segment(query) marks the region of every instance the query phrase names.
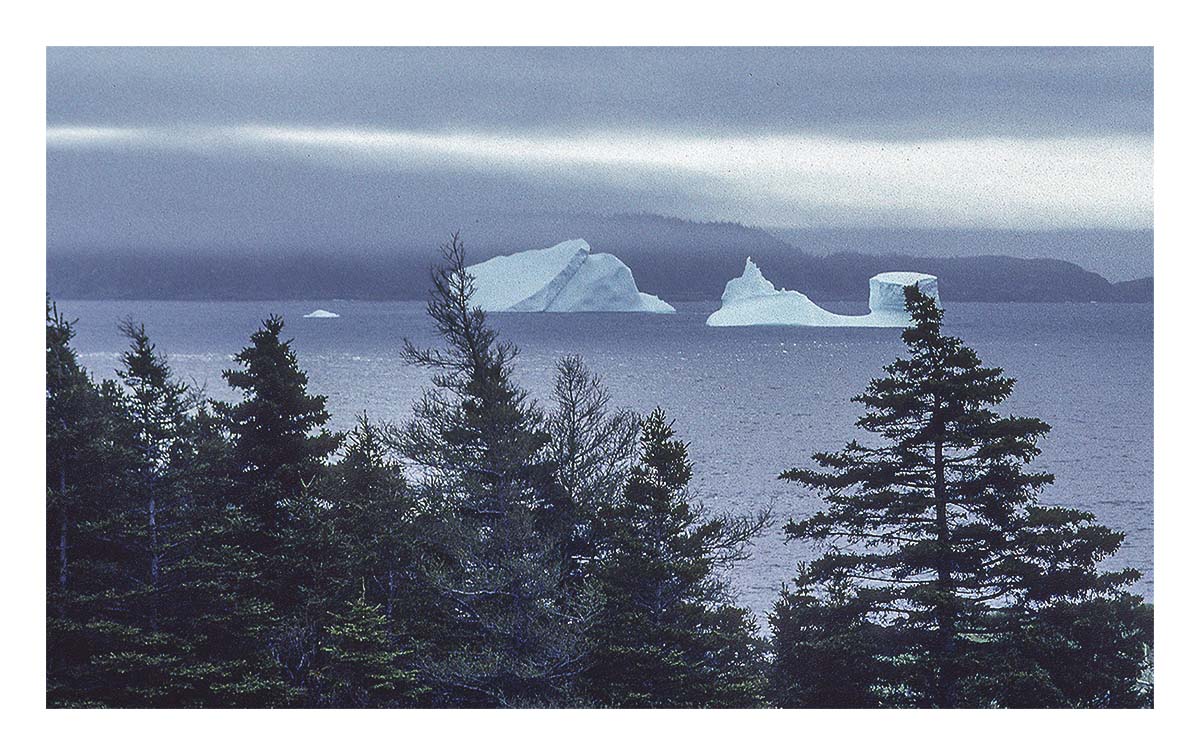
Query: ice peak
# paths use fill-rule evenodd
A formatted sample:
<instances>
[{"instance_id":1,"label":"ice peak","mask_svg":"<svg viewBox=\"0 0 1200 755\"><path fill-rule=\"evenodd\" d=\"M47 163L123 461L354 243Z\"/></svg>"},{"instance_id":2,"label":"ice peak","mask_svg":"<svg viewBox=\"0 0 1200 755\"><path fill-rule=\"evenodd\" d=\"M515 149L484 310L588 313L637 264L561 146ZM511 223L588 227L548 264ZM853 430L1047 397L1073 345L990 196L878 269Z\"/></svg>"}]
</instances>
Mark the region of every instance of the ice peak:
<instances>
[{"instance_id":1,"label":"ice peak","mask_svg":"<svg viewBox=\"0 0 1200 755\"><path fill-rule=\"evenodd\" d=\"M727 283L722 296L722 303L763 296L768 296L777 293L775 286L765 278L756 263L751 258L747 257L743 273L738 277L731 280Z\"/></svg>"}]
</instances>

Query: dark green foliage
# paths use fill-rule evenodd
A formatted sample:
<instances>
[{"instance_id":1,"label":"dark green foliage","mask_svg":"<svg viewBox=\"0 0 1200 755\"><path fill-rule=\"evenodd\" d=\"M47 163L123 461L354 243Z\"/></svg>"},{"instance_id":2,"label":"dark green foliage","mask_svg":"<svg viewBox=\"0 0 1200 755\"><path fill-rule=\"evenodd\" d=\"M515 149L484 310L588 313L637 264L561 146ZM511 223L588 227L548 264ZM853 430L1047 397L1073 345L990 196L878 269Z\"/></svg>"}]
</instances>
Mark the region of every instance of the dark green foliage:
<instances>
[{"instance_id":1,"label":"dark green foliage","mask_svg":"<svg viewBox=\"0 0 1200 755\"><path fill-rule=\"evenodd\" d=\"M94 539L89 548L80 548L80 564L96 584L81 579L74 595L91 603L94 618L85 625L80 638L88 645L90 673L105 681L92 690L90 702L112 705L163 705L180 704L189 686L182 669L187 642L175 635L163 605L171 606L172 568L187 534L179 525L180 501L176 485L179 456L184 445L184 387L173 381L169 368L141 327L126 321L121 330L131 341L121 358L120 391L114 383L102 386L102 393L112 396L113 427L120 429L108 454L112 464L120 466L121 487L104 498L79 529Z\"/></svg>"},{"instance_id":2,"label":"dark green foliage","mask_svg":"<svg viewBox=\"0 0 1200 755\"><path fill-rule=\"evenodd\" d=\"M402 474L399 462L392 458L382 430L363 414L348 435L342 458L330 470L322 495L328 501L325 517L330 523L343 549L339 592L344 596L355 587L345 575L356 575L360 580L357 586L368 603L381 607L392 628L402 625L418 608L414 601L425 599L417 574L419 539L417 502Z\"/></svg>"},{"instance_id":3,"label":"dark green foliage","mask_svg":"<svg viewBox=\"0 0 1200 755\"><path fill-rule=\"evenodd\" d=\"M131 342L118 373L125 391L113 382L96 388L77 366L69 344L70 327L53 310L48 325L48 382L48 412L67 432L48 435L48 458L72 460L54 471L72 501L66 539L69 570L64 589L50 591L48 703L57 706L265 706L285 703L289 698L263 640L275 622L270 607L250 594L262 579L261 559L244 547L253 530L220 493L230 489L218 476L228 470L229 449L218 425L204 409L189 413L184 387L172 381L170 370L140 326L124 325Z\"/></svg>"},{"instance_id":4,"label":"dark green foliage","mask_svg":"<svg viewBox=\"0 0 1200 755\"><path fill-rule=\"evenodd\" d=\"M253 521L238 511L212 511L216 518L196 525L191 551L176 568L180 583L174 596L180 634L187 643L185 673L190 685L189 696L184 705L208 707L276 707L290 704L298 698L298 691L287 681L279 654L270 639L278 636L281 620L274 606L261 595L267 561L245 544L253 538Z\"/></svg>"},{"instance_id":5,"label":"dark green foliage","mask_svg":"<svg viewBox=\"0 0 1200 755\"><path fill-rule=\"evenodd\" d=\"M420 685L419 679L407 652L396 649L396 642L388 629L389 619L379 607L360 597L350 604L343 615L334 615L326 631L326 638L321 647L320 667L316 674L322 704L334 707L393 707L406 706L419 699L425 691Z\"/></svg>"},{"instance_id":6,"label":"dark green foliage","mask_svg":"<svg viewBox=\"0 0 1200 755\"><path fill-rule=\"evenodd\" d=\"M585 692L600 705L620 707L745 707L759 701L762 659L751 614L733 604L718 568L742 556L742 546L766 524L765 516L752 520L707 517L690 502L686 489L693 473L685 444L677 439L662 410L655 410L641 426L640 460L629 473L623 496L603 508L597 574L604 605L594 633L595 643L585 681Z\"/></svg>"},{"instance_id":7,"label":"dark green foliage","mask_svg":"<svg viewBox=\"0 0 1200 755\"><path fill-rule=\"evenodd\" d=\"M558 363L553 395L555 406L546 423L550 439L549 452L556 480L561 489L554 508L547 517L546 524L561 544L563 577L576 583L595 577L603 511L620 499L628 472L636 456L640 422L632 412L625 410L609 411L610 398L597 377L591 374L579 356L572 354Z\"/></svg>"},{"instance_id":8,"label":"dark green foliage","mask_svg":"<svg viewBox=\"0 0 1200 755\"><path fill-rule=\"evenodd\" d=\"M999 630L994 641L997 649L987 657L990 665L964 680L976 704L1006 707L1040 707L1127 708L1152 706L1153 690L1149 656L1153 634L1153 610L1137 597L1124 593L1111 596L1098 596L1077 602L1062 600L1054 602L1019 623Z\"/></svg>"},{"instance_id":9,"label":"dark green foliage","mask_svg":"<svg viewBox=\"0 0 1200 755\"><path fill-rule=\"evenodd\" d=\"M282 560L289 572L280 587L291 596L291 608L276 647L289 680L302 692L304 704L323 706L391 706L416 704L424 690L419 684L414 653L422 627L412 623L426 611L430 591L419 581L416 564L418 550L415 507L398 464L390 457L379 430L363 415L348 437L341 459L325 473L323 483L311 497L289 502ZM410 680L390 690L353 687L356 679L365 684L366 676L355 677L355 665L372 663L366 656L391 659L396 667L383 677ZM366 654L356 660L339 657L340 652Z\"/></svg>"},{"instance_id":10,"label":"dark green foliage","mask_svg":"<svg viewBox=\"0 0 1200 755\"><path fill-rule=\"evenodd\" d=\"M263 588L271 569L270 560L254 547L259 540L258 521L235 505L237 482L233 445L224 423L200 401L184 425L185 449L179 460L180 529L185 533L167 570L167 594L163 598L164 605L171 607L167 619L188 648L183 672L189 680L188 696L181 705L211 707L273 707L292 704L298 695L286 682L277 654L266 640L277 635L281 621L270 595Z\"/></svg>"},{"instance_id":11,"label":"dark green foliage","mask_svg":"<svg viewBox=\"0 0 1200 755\"><path fill-rule=\"evenodd\" d=\"M290 341L279 340L284 323L281 317L271 315L251 337L251 344L233 357L243 368L226 370L223 374L229 385L245 394L238 404L220 403L214 405L218 413L228 424L234 446L234 461L240 484L239 497L241 505L256 518L268 536L280 526L281 502L303 496L307 488L316 483L325 460L338 446L339 438L323 428L330 416L325 408L326 397L307 393L307 375L300 369Z\"/></svg>"},{"instance_id":12,"label":"dark green foliage","mask_svg":"<svg viewBox=\"0 0 1200 755\"><path fill-rule=\"evenodd\" d=\"M173 380L169 365L147 336L144 326L128 321L122 324L122 331L130 340L130 348L122 354L122 367L117 373L126 390L125 410L134 434L135 472L127 488L135 500L127 526L146 566L144 581L145 614L151 629L159 629L158 613L164 587L163 571L171 566L177 538L179 508L182 504L178 475L182 470L182 460L187 453L184 429L186 421L185 386Z\"/></svg>"},{"instance_id":13,"label":"dark green foliage","mask_svg":"<svg viewBox=\"0 0 1200 755\"><path fill-rule=\"evenodd\" d=\"M47 691L50 706L86 706L120 703L108 685L113 672L125 676L130 687L141 689L171 661L160 657L160 646L144 621L146 561L141 558L131 516L137 466L135 429L123 411L123 395L112 381L97 386L79 364L71 342L75 329L49 302L47 308ZM103 669L96 661L102 658L109 664Z\"/></svg>"},{"instance_id":14,"label":"dark green foliage","mask_svg":"<svg viewBox=\"0 0 1200 755\"><path fill-rule=\"evenodd\" d=\"M511 378L515 347L498 341L481 311L469 302L475 286L464 268L462 244L456 236L443 250L446 264L435 272L428 311L445 346L439 349L419 349L408 343L404 352L411 363L434 370L435 390L427 392L414 409L414 419L392 440L402 455L421 469L420 497L426 507L431 550L422 566L424 577L438 595L438 614L426 618L440 629L429 650L428 670L440 702L473 706L548 705L562 702L585 656L584 636L592 600L585 590L571 590L562 574L562 526L554 522L562 493L555 481L541 414Z\"/></svg>"},{"instance_id":15,"label":"dark green foliage","mask_svg":"<svg viewBox=\"0 0 1200 755\"><path fill-rule=\"evenodd\" d=\"M271 315L251 337L251 344L233 357L243 368L222 373L230 386L244 394L240 403L213 403L213 408L230 443L227 455L212 462L229 464L228 502L245 525L235 542L237 556L257 577L244 583L250 614L268 621L265 649L287 689L287 698L309 703L308 687L322 627L335 595L326 596L323 576L332 573L343 577L336 547L326 547L337 540L323 519L323 503L315 495L325 473L327 457L337 448L342 437L324 428L329 418L325 397L308 393L307 381L289 341L281 340L283 319ZM323 597L314 603L313 594Z\"/></svg>"},{"instance_id":16,"label":"dark green foliage","mask_svg":"<svg viewBox=\"0 0 1200 755\"><path fill-rule=\"evenodd\" d=\"M84 556L80 523L102 512L101 500L125 487L120 447L130 429L119 411L119 395L112 385L96 386L80 364L70 342L74 335L73 325L49 301L47 305L46 390L47 475L47 585L52 596L57 590L59 599L53 600L57 613L63 616L68 612L70 597L66 593L74 587L75 558Z\"/></svg>"},{"instance_id":17,"label":"dark green foliage","mask_svg":"<svg viewBox=\"0 0 1200 755\"><path fill-rule=\"evenodd\" d=\"M790 590L785 591L771 615L773 660L768 679L770 700L778 706L808 708L877 708L889 705L889 665L882 661L894 633L869 621L867 611L847 578L831 580L825 596L817 594L806 571L802 567Z\"/></svg>"},{"instance_id":18,"label":"dark green foliage","mask_svg":"<svg viewBox=\"0 0 1200 755\"><path fill-rule=\"evenodd\" d=\"M910 355L895 361L854 400L867 407L857 426L883 438L879 447L850 442L841 452L814 454L819 469L791 469L781 476L821 491L828 507L804 520L788 522L786 534L831 546L827 554L808 565L801 591L818 590L817 605L827 609L850 595L854 613L886 630L891 642L877 655L886 656L896 678L879 680L905 705L957 706L1090 705L1134 702L1128 691L1150 638L1143 624L1128 617L1140 602L1122 590L1139 575L1131 570L1114 573L1098 571L1100 561L1117 550L1124 536L1097 524L1087 513L1037 505L1038 493L1053 476L1025 468L1038 454L1037 440L1050 429L1039 419L1001 416L990 408L1010 397L1014 382L998 369L983 367L975 352L941 331L942 312L914 287L907 290L907 305L915 324L902 334ZM1094 619L1122 605L1121 629L1111 625L1085 641L1083 657L1098 643L1113 642L1113 657L1134 660L1080 685L1053 657L1034 651L1048 643L1072 643L1069 637L1084 628L1073 619L1054 626L1050 618L1085 611ZM793 605L805 598L785 593L776 613L777 640L797 635ZM809 649L776 674L798 680L806 664L821 659ZM791 701L822 704L815 689L800 690L785 680ZM832 587L849 583L851 589L839 598Z\"/></svg>"}]
</instances>

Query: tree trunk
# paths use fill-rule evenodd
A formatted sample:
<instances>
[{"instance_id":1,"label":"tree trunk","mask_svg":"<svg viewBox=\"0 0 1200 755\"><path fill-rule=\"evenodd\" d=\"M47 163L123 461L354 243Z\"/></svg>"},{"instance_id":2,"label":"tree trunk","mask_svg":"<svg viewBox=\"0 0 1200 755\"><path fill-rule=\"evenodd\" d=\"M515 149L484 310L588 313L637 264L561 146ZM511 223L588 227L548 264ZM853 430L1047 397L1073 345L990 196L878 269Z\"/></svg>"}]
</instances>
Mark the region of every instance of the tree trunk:
<instances>
[{"instance_id":1,"label":"tree trunk","mask_svg":"<svg viewBox=\"0 0 1200 755\"><path fill-rule=\"evenodd\" d=\"M953 597L952 556L948 520L948 507L945 478L945 466L943 444L944 428L941 418L935 420L937 425L934 446L934 490L936 514L937 544L937 597L938 603L936 612L938 653L936 689L936 704L942 708L954 707L954 684L953 661L956 629Z\"/></svg>"},{"instance_id":2,"label":"tree trunk","mask_svg":"<svg viewBox=\"0 0 1200 755\"><path fill-rule=\"evenodd\" d=\"M59 471L60 521L58 549L59 561L59 572L58 579L60 592L57 609L60 619L65 616L66 591L68 583L68 542L69 516L66 495L65 463L60 463Z\"/></svg>"},{"instance_id":3,"label":"tree trunk","mask_svg":"<svg viewBox=\"0 0 1200 755\"><path fill-rule=\"evenodd\" d=\"M149 498L148 509L149 518L148 523L150 542L150 616L151 630L158 631L158 615L157 608L160 566L159 543L156 516L157 510L155 496L152 492Z\"/></svg>"},{"instance_id":4,"label":"tree trunk","mask_svg":"<svg viewBox=\"0 0 1200 755\"><path fill-rule=\"evenodd\" d=\"M386 616L390 627L393 616L395 593L395 570L388 569L387 587Z\"/></svg>"}]
</instances>

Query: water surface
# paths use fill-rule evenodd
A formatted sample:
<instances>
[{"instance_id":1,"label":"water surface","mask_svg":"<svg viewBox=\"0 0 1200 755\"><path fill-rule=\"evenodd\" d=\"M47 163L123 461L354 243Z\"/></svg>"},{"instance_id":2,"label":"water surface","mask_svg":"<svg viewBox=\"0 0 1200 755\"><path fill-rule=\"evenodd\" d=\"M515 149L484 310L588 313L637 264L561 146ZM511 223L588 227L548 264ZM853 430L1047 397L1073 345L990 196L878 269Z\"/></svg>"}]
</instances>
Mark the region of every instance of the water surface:
<instances>
[{"instance_id":1,"label":"water surface","mask_svg":"<svg viewBox=\"0 0 1200 755\"><path fill-rule=\"evenodd\" d=\"M707 328L703 321L717 303L680 303L674 316L596 313L492 315L493 324L522 350L515 376L538 399L548 397L556 359L577 352L601 376L617 402L643 412L662 405L690 446L696 474L691 488L696 500L713 512L748 512L771 505L779 521L757 544L750 559L735 567L731 578L743 604L765 614L800 558L813 555L800 543L785 543L779 528L789 516L806 516L821 504L811 492L776 479L781 469L806 464L813 451L833 450L856 435L854 424L861 407L848 401L903 350L897 330L768 327L756 328ZM1145 574L1134 589L1153 597L1152 417L1153 321L1151 304L981 304L948 302L945 327L976 349L986 364L1000 366L1018 380L1013 398L1000 411L1038 416L1053 426L1038 463L1057 475L1042 501L1093 511L1102 522L1126 532L1127 542L1110 566L1134 566ZM117 323L127 315L145 323L152 338L167 352L178 374L206 386L213 398L232 396L219 374L269 313L282 314L312 390L327 395L336 428L347 428L364 409L375 419L401 421L428 382L428 375L403 363L398 354L404 338L431 344L432 334L421 303L325 301L245 302L65 301L59 307L78 322L77 346L85 364L98 376L111 376L124 345ZM320 307L341 314L339 319L302 319L302 315ZM832 305L834 311L853 312L854 305Z\"/></svg>"}]
</instances>

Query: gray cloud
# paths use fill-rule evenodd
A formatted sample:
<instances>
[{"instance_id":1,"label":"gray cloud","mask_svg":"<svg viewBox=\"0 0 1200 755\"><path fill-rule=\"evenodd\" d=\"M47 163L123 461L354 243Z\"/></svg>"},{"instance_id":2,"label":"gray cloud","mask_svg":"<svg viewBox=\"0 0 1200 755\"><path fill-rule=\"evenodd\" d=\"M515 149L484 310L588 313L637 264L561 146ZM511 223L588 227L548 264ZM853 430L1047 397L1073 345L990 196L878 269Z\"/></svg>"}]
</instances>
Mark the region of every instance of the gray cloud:
<instances>
[{"instance_id":1,"label":"gray cloud","mask_svg":"<svg viewBox=\"0 0 1200 755\"><path fill-rule=\"evenodd\" d=\"M512 175L546 183L568 176L580 183L611 186L633 192L648 187L678 191L690 204L670 210L685 215L729 215L735 205L742 220L759 225L886 225L1016 228L1148 227L1152 219L1152 143L1142 136L950 139L902 142L790 135L710 137L610 132L545 135L246 126L208 129L50 127L47 136L51 150L178 151L220 156L267 157L377 173L387 171L426 174L448 169Z\"/></svg>"},{"instance_id":2,"label":"gray cloud","mask_svg":"<svg viewBox=\"0 0 1200 755\"><path fill-rule=\"evenodd\" d=\"M1152 128L1152 50L1146 48L234 48L51 48L48 52L48 120L50 124L163 125L256 122L427 130L443 129L544 131L653 125L664 129L730 133L791 132L877 138L926 138L989 135L1026 136L1121 132L1149 133Z\"/></svg>"},{"instance_id":3,"label":"gray cloud","mask_svg":"<svg viewBox=\"0 0 1200 755\"><path fill-rule=\"evenodd\" d=\"M564 212L642 211L779 226L846 226L1040 228L1143 228L1151 225L1152 53L1149 48L686 48L298 49L274 48L51 48L47 53L48 225L51 248L355 245L380 246L418 226L468 222L472 217Z\"/></svg>"}]
</instances>

